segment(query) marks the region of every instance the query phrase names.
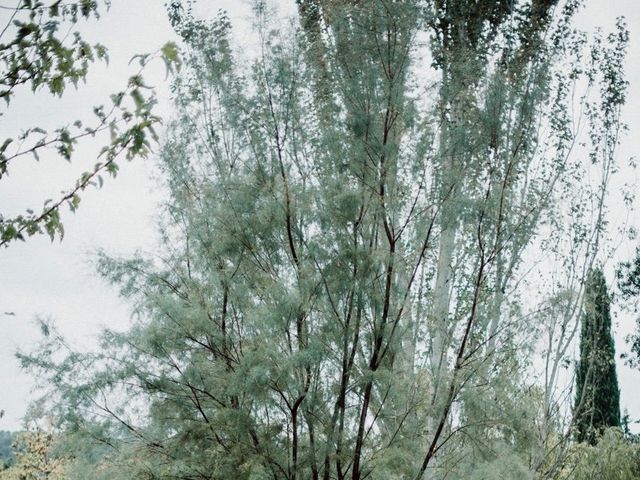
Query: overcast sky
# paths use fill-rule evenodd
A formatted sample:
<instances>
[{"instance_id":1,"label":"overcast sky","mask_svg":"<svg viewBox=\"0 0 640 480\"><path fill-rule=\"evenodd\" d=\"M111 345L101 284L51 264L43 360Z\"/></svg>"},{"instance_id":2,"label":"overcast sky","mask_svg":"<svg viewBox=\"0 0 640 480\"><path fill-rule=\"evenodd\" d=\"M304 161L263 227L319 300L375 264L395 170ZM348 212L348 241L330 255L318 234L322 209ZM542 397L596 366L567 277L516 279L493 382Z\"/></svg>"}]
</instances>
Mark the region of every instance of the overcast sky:
<instances>
[{"instance_id":1,"label":"overcast sky","mask_svg":"<svg viewBox=\"0 0 640 480\"><path fill-rule=\"evenodd\" d=\"M53 318L62 332L76 344L90 346L101 327L125 328L129 317L129 307L119 300L116 291L97 278L91 263L91 252L101 247L112 253L130 254L137 249L150 249L154 247L156 206L162 199L154 179L153 159L121 164L121 172L115 181L108 180L102 190L85 192L79 211L75 215L65 214L63 218L66 234L63 242L51 242L45 237L36 237L0 250L0 409L5 409L5 416L0 419L0 430L19 429L33 383L20 373L13 353L18 349L30 350L39 336L32 320L37 316ZM157 50L165 41L175 38L165 15L164 0L112 0L112 9L99 21L93 21L81 30L89 40L101 42L109 48L111 60L108 68L99 65L93 69L86 85L58 99L23 92L15 98L7 114L0 118L0 139L16 135L21 129L36 125L52 128L79 118L90 119L92 106L108 102L108 94L122 90L134 68L127 65L133 54ZM96 146L84 144L80 150L77 162L70 165L52 156L45 156L39 165L27 158L14 168L9 179L0 181L0 209L4 214L19 213L27 206L37 207L45 199L56 195L64 187L72 184L74 176L95 163ZM631 89L624 116L631 129L619 151L621 164L635 153L640 141L640 38L640 2L636 0L587 0L587 10L579 16L579 23L588 29L598 26L611 30L618 15L626 16L632 35L626 70ZM618 372L622 394L622 409L627 408L634 418L640 418L640 372L628 369L619 361ZM239 0L199 0L199 11L212 15L220 8L226 8L234 20L246 19L249 12L247 5ZM164 66L159 62L147 71L148 83L158 85L162 113L170 115L167 86L164 80ZM620 313L617 318L616 333L617 353L628 350L622 338L633 329L633 319L630 313ZM618 250L619 259L631 258L635 246L627 241ZM623 221L623 214L613 216L612 222ZM281 0L283 6L290 8L292 0ZM637 218L631 216L631 223L640 228ZM624 171L622 176L628 180L633 173ZM6 13L0 13L0 20L6 19Z\"/></svg>"}]
</instances>

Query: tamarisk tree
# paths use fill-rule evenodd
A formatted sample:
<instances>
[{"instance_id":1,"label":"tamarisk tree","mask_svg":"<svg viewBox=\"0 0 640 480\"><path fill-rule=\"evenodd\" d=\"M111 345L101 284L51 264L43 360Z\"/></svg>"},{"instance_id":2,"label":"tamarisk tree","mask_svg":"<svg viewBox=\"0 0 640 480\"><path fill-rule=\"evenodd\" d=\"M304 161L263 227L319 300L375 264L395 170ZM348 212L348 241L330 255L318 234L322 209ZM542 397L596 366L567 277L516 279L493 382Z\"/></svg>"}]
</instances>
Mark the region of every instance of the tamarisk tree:
<instances>
[{"instance_id":1,"label":"tamarisk tree","mask_svg":"<svg viewBox=\"0 0 640 480\"><path fill-rule=\"evenodd\" d=\"M559 471L566 432L554 404L555 379L541 384L529 373L543 316L532 294L529 258L536 257L536 235L554 248L551 260L566 264L582 244L592 262L602 227L604 199L612 162L625 84L620 75L626 40L624 25L592 45L569 23L580 2L532 1L298 1L296 24L282 28L265 2L255 2L254 36L246 36L245 58L234 52L227 15L204 21L176 1L168 6L171 21L185 43L185 68L173 86L177 114L159 161L168 189L160 255L118 260L102 254L98 270L135 304L136 322L128 332L105 332L100 353L57 355L67 344L46 324L46 346L38 353L20 356L25 366L42 372L55 394L43 400L58 424L85 448L91 438L101 445L92 474L109 478L303 479L476 478L551 478ZM569 112L582 107L591 135L582 140L592 155L572 155L577 139ZM563 335L546 350L549 371L561 364L568 339ZM582 295L570 283L583 271L575 265L565 287L573 306ZM597 101L585 93L575 106L571 89L586 85ZM582 180L586 171L602 172L594 186ZM570 211L584 201L584 218ZM567 325L577 318L568 308Z\"/></svg>"}]
</instances>

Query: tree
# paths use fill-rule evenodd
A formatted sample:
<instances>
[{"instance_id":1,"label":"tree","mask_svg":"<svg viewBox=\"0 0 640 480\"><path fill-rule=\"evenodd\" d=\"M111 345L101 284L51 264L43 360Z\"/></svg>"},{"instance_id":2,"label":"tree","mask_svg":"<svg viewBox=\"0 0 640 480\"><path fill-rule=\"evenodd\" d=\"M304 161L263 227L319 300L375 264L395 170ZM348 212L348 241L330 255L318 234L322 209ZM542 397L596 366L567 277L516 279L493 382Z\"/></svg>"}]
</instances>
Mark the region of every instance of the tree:
<instances>
[{"instance_id":1,"label":"tree","mask_svg":"<svg viewBox=\"0 0 640 480\"><path fill-rule=\"evenodd\" d=\"M640 294L640 248L636 248L635 258L630 261L620 263L616 271L616 277L618 281L618 286L622 298L628 301L635 300L637 304L637 300ZM625 339L630 344L631 350L631 356L627 356L627 362L631 365L637 367L640 363L640 318L636 318L636 331ZM633 311L637 313L637 306L636 306Z\"/></svg>"},{"instance_id":2,"label":"tree","mask_svg":"<svg viewBox=\"0 0 640 480\"><path fill-rule=\"evenodd\" d=\"M129 79L123 90L110 96L111 105L94 107L95 123L84 126L80 120L48 132L36 125L31 126L14 138L0 139L0 180L10 172L12 164L26 156L33 156L37 161L41 152L52 147L61 159L71 161L78 142L88 138L101 137L101 131L109 134L97 163L89 170L81 174L76 183L58 198L45 200L41 210L26 209L24 214L8 217L0 210L0 247L39 233L47 233L52 239L62 236L64 232L60 217L60 207L67 206L74 212L79 205L81 192L90 186L102 185L102 174L115 176L118 170L117 159L123 156L128 160L148 155L152 140L157 140L155 129L161 119L154 113L155 99L152 89L146 86L142 75L145 64L154 58L160 57L165 61L168 71L172 71L178 64L176 45L170 42L153 55L139 55L140 71ZM70 84L77 88L79 83L85 81L91 63L108 59L107 49L101 44L92 45L83 39L79 32L71 30L78 23L100 15L110 4L108 0L82 0L67 2L60 0L20 0L15 8L2 7L3 11L10 11L7 23L0 33L0 95L5 104L4 115L11 105L12 98L18 91L26 89L36 92L46 89L54 96L62 96Z\"/></svg>"},{"instance_id":3,"label":"tree","mask_svg":"<svg viewBox=\"0 0 640 480\"><path fill-rule=\"evenodd\" d=\"M255 2L254 56L233 51L227 15L204 21L178 2L169 4L170 19L185 43L185 68L174 84L176 115L159 161L169 192L161 228L163 251L123 260L102 255L97 268L133 302L137 318L129 332L104 332L101 351L79 355L46 323L44 346L31 355L20 355L24 365L43 374L52 393L43 401L74 445L97 443L113 447L95 460L106 477L303 479L479 478L499 466L503 478L554 478L562 465L568 428L556 407L556 371L563 361L582 295L577 281L591 267L603 236L604 207L625 88L621 69L627 37L622 21L611 35L591 44L570 26L576 2L502 2L384 1L297 1L299 29L282 29L265 2ZM540 242L551 247L545 254L567 277L562 293L534 298L537 274L528 263ZM578 141L570 127L576 89L584 84L592 94L577 98L589 129L589 156L571 154ZM531 372L538 339L553 317L562 333L551 338L544 351L548 376L542 386Z\"/></svg>"},{"instance_id":4,"label":"tree","mask_svg":"<svg viewBox=\"0 0 640 480\"><path fill-rule=\"evenodd\" d=\"M15 460L7 469L0 471L0 480L38 480L42 479L57 480L66 479L65 470L66 459L59 457L54 451L54 437L52 433L40 430L15 433L14 450Z\"/></svg>"},{"instance_id":5,"label":"tree","mask_svg":"<svg viewBox=\"0 0 640 480\"><path fill-rule=\"evenodd\" d=\"M0 431L0 471L7 466L11 464L14 460L14 456L11 448L13 441L13 433L6 431Z\"/></svg>"},{"instance_id":6,"label":"tree","mask_svg":"<svg viewBox=\"0 0 640 480\"><path fill-rule=\"evenodd\" d=\"M580 358L576 368L576 395L574 413L576 420L576 440L594 445L607 427L620 427L620 397L615 364L615 347L611 329L610 301L604 276L600 269L594 269L588 278L585 295L580 341Z\"/></svg>"}]
</instances>

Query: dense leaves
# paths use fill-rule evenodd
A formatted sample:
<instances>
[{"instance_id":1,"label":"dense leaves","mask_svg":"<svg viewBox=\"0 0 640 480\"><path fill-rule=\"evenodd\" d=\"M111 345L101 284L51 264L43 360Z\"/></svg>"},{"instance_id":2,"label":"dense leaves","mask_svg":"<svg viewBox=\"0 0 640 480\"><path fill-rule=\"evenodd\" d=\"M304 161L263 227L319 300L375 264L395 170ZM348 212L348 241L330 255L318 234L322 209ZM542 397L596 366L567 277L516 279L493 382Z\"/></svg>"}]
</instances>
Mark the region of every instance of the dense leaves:
<instances>
[{"instance_id":1,"label":"dense leaves","mask_svg":"<svg viewBox=\"0 0 640 480\"><path fill-rule=\"evenodd\" d=\"M37 480L41 479L56 480L63 480L67 478L66 467L68 460L55 452L53 433L40 430L19 432L14 434L13 446L15 459L7 469L0 469L0 480Z\"/></svg>"},{"instance_id":2,"label":"dense leaves","mask_svg":"<svg viewBox=\"0 0 640 480\"><path fill-rule=\"evenodd\" d=\"M243 38L244 53L234 50L229 19L223 12L212 20L198 19L190 5L169 4L170 19L185 44L184 68L172 87L177 112L159 161L168 188L158 252L126 259L100 255L98 270L130 300L135 312L133 327L123 332L105 331L99 352L75 353L48 323L44 325L45 342L39 353L20 355L25 366L41 373L52 392L40 405L68 435L69 449L84 448L92 462L81 459L75 467L82 473L93 462L97 478L299 479L490 478L561 478L570 451L572 419L564 416L571 399L559 380L580 323L586 278L605 240L606 190L614 164L614 133L625 88L620 67L626 43L625 29L591 44L570 23L577 2L475 2L405 1L338 2L299 0L297 26L284 28L265 2L254 3L254 30ZM570 127L576 100L589 136L579 139ZM554 275L530 265L549 262ZM570 92L586 86L586 93L578 98ZM578 142L591 153L573 152Z\"/></svg>"},{"instance_id":3,"label":"dense leaves","mask_svg":"<svg viewBox=\"0 0 640 480\"><path fill-rule=\"evenodd\" d=\"M599 437L606 428L620 426L620 397L615 364L615 348L611 328L610 301L604 276L601 270L595 269L589 276L585 294L585 304L580 337L580 358L577 366L575 411L576 419L576 437L579 442L587 442L595 446Z\"/></svg>"},{"instance_id":4,"label":"dense leaves","mask_svg":"<svg viewBox=\"0 0 640 480\"><path fill-rule=\"evenodd\" d=\"M12 451L13 435L11 432L5 431L0 431L0 470L6 466L11 464L14 460L14 456Z\"/></svg>"},{"instance_id":5,"label":"dense leaves","mask_svg":"<svg viewBox=\"0 0 640 480\"><path fill-rule=\"evenodd\" d=\"M577 480L590 480L596 478L603 478L614 480L632 480L640 477L640 443L630 442L624 438L618 429L608 429L595 447L587 444L580 444L573 451L565 471L565 477Z\"/></svg>"}]
</instances>

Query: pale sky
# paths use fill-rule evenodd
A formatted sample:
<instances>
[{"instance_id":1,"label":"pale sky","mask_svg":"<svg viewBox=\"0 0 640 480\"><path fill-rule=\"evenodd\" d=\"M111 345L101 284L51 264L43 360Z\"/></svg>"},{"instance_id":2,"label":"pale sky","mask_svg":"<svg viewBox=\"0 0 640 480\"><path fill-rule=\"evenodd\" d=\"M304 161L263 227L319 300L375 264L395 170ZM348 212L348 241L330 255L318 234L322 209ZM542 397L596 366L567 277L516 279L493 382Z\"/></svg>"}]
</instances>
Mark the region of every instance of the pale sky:
<instances>
[{"instance_id":1,"label":"pale sky","mask_svg":"<svg viewBox=\"0 0 640 480\"><path fill-rule=\"evenodd\" d=\"M149 250L154 247L156 210L162 196L154 179L153 159L121 164L121 172L115 180L108 179L100 191L86 191L77 214L64 213L63 220L66 232L64 241L51 243L47 237L33 237L25 243L14 243L7 249L0 249L0 408L6 411L0 422L0 430L15 430L20 428L22 417L31 396L32 381L20 372L14 356L16 349L30 350L39 337L34 321L35 316L50 317L75 345L90 347L102 326L125 328L129 318L129 307L118 298L116 291L98 278L91 264L91 252L102 247L111 253L131 254L137 249ZM33 95L29 92L21 92L12 103L8 113L0 119L0 139L16 135L22 129L36 125L52 128L79 118L90 119L92 106L108 102L108 95L122 89L135 67L126 65L134 54L155 51L165 42L175 38L166 17L163 0L112 0L112 8L98 21L92 21L82 31L88 40L105 44L110 52L109 68L95 65L86 84L75 91L69 90L63 99L53 99L47 94ZM38 164L26 158L11 171L11 177L0 180L0 208L4 214L19 213L26 206L38 207L42 201L70 185L76 174L95 164L96 146L83 144L75 163L71 166L49 154ZM640 41L640 2L636 0L587 0L587 9L578 19L585 28L600 26L605 30L612 30L616 16L625 15L631 32L631 43L627 63L627 77L631 84L624 117L631 128L619 151L620 164L635 154L640 141ZM622 395L622 409L628 409L634 419L640 418L640 371L628 369L618 361L618 373ZM239 0L200 0L198 10L212 16L222 7L227 9L234 20L245 20L249 12L246 3ZM161 114L171 115L163 65L158 61L147 73L148 83L158 85ZM628 351L622 337L633 330L633 317L626 312L617 316L616 337L617 353ZM618 250L619 259L632 258L635 245L626 241ZM613 213L612 223L623 221L625 215ZM292 0L279 0L283 7L290 8ZM633 215L630 222L640 229L640 222ZM627 181L632 172L622 172ZM6 14L1 12L0 24Z\"/></svg>"}]
</instances>

